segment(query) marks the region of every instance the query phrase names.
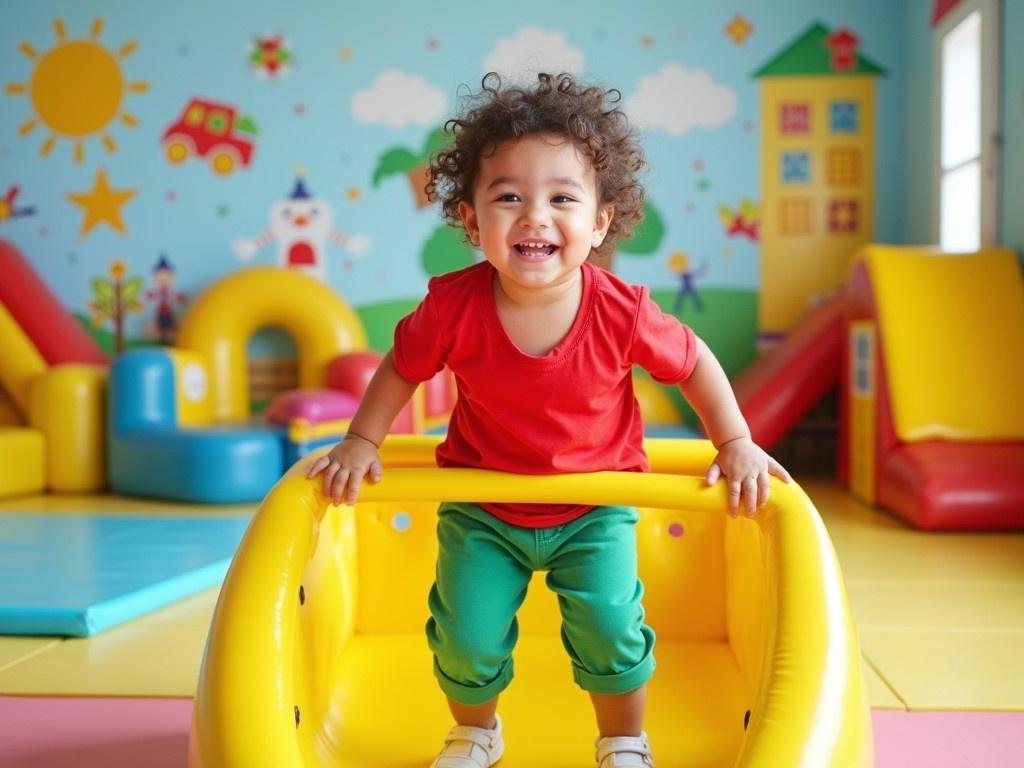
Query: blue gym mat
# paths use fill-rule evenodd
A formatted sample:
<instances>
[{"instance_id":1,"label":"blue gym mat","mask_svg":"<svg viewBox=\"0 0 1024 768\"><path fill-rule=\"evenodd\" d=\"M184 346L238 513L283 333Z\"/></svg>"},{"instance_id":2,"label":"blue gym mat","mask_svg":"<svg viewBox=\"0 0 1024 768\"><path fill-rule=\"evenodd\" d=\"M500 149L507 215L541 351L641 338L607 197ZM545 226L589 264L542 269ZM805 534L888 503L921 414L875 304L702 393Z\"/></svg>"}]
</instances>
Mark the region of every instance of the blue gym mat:
<instances>
[{"instance_id":1,"label":"blue gym mat","mask_svg":"<svg viewBox=\"0 0 1024 768\"><path fill-rule=\"evenodd\" d=\"M249 522L247 517L195 517L183 518L119 516L0 514L0 634L89 636L220 583Z\"/></svg>"}]
</instances>

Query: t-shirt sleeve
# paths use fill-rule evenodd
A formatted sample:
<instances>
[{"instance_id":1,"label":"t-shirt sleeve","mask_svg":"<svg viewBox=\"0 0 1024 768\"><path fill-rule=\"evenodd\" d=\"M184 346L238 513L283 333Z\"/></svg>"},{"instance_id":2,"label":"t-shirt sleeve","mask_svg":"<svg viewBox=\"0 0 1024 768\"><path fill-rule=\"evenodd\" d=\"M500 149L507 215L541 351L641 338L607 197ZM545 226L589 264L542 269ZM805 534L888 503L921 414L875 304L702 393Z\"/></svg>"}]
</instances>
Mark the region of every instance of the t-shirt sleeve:
<instances>
[{"instance_id":1,"label":"t-shirt sleeve","mask_svg":"<svg viewBox=\"0 0 1024 768\"><path fill-rule=\"evenodd\" d=\"M632 362L648 371L654 380L663 384L678 384L690 377L697 360L697 339L691 328L674 317L663 312L650 297L648 289L644 287L640 291L632 348Z\"/></svg>"},{"instance_id":2,"label":"t-shirt sleeve","mask_svg":"<svg viewBox=\"0 0 1024 768\"><path fill-rule=\"evenodd\" d=\"M433 290L428 289L427 295L414 311L400 320L395 329L392 355L396 369L401 376L410 382L421 382L429 380L444 366L446 354L442 341L442 331L437 309L438 298Z\"/></svg>"}]
</instances>

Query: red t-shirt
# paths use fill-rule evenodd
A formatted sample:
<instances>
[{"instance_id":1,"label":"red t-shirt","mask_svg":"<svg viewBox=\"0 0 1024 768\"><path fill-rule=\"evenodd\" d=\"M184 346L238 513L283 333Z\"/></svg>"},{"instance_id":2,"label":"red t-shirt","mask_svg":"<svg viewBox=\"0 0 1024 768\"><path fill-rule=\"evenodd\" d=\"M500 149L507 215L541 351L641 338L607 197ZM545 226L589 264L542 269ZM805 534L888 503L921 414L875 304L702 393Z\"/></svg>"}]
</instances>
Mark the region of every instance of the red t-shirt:
<instances>
[{"instance_id":1,"label":"red t-shirt","mask_svg":"<svg viewBox=\"0 0 1024 768\"><path fill-rule=\"evenodd\" d=\"M643 431L640 410L633 394L632 367L639 364L661 383L676 384L688 378L696 362L696 339L691 329L663 312L650 300L648 288L630 285L602 269L584 263L582 301L573 324L563 341L542 357L526 354L510 339L500 321L494 297L495 270L487 261L431 280L426 297L414 311L400 321L395 330L393 357L399 375L414 383L428 380L446 364L456 378L458 395L445 440L437 447L438 466L484 468L523 474L551 474L607 470L648 471L648 461L642 447ZM566 523L590 510L586 505L480 504L507 523L536 529Z\"/></svg>"}]
</instances>

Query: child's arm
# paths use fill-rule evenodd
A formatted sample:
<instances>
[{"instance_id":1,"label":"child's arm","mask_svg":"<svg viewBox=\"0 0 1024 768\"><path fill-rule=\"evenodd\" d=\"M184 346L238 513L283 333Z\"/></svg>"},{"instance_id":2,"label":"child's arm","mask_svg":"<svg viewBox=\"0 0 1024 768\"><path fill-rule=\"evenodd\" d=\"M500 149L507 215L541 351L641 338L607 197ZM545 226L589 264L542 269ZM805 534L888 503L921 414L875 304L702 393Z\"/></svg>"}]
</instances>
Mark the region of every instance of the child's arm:
<instances>
[{"instance_id":1,"label":"child's arm","mask_svg":"<svg viewBox=\"0 0 1024 768\"><path fill-rule=\"evenodd\" d=\"M377 369L362 398L345 438L314 463L307 476L311 478L323 472L323 493L337 505L343 498L348 505L355 503L362 480L367 476L372 483L378 482L383 474L378 449L396 416L415 391L417 384L402 377L395 368L390 350Z\"/></svg>"},{"instance_id":2,"label":"child's arm","mask_svg":"<svg viewBox=\"0 0 1024 768\"><path fill-rule=\"evenodd\" d=\"M719 451L707 473L706 482L711 485L724 475L728 483L730 515L737 516L742 499L748 516L753 516L769 497L769 475L774 475L788 483L791 479L789 473L776 461L752 441L749 428L741 412L726 374L712 352L702 340L697 339L697 361L691 376L680 385L681 392L700 417L709 438Z\"/></svg>"}]
</instances>

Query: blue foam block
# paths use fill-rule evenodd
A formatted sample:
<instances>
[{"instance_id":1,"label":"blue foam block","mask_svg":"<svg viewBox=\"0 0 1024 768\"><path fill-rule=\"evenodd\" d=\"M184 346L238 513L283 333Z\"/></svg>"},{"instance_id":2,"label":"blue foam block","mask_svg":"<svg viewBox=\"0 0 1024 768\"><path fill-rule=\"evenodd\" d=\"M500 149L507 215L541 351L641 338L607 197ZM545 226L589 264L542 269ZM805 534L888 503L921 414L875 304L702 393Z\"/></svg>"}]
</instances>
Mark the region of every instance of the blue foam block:
<instances>
[{"instance_id":1,"label":"blue foam block","mask_svg":"<svg viewBox=\"0 0 1024 768\"><path fill-rule=\"evenodd\" d=\"M244 517L189 518L65 515L5 514L0 515L0 634L89 636L221 582L249 521Z\"/></svg>"}]
</instances>

